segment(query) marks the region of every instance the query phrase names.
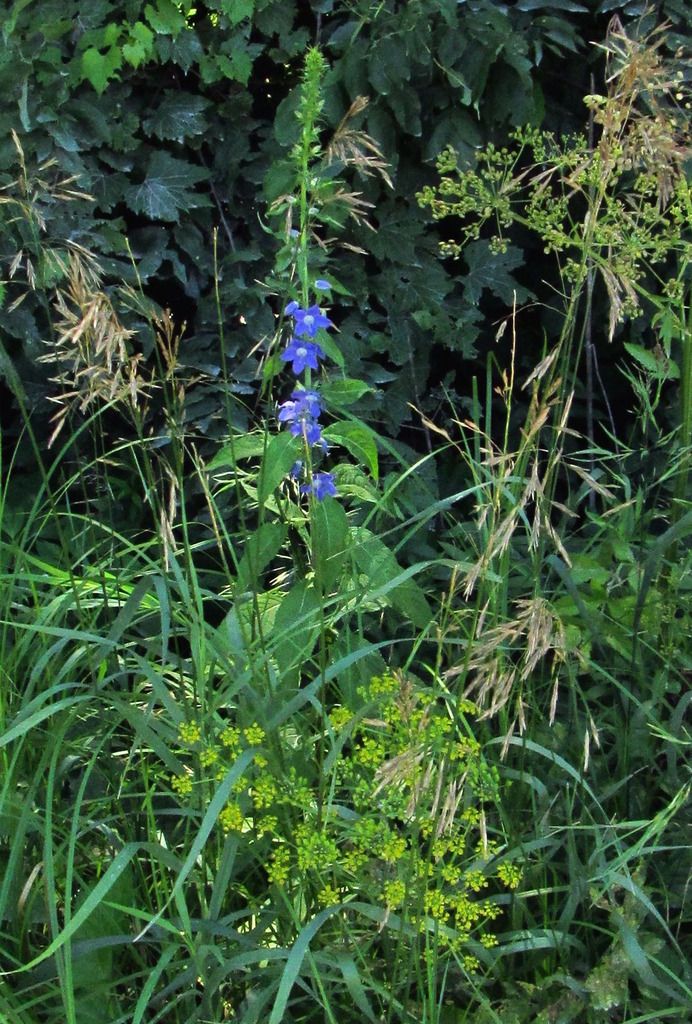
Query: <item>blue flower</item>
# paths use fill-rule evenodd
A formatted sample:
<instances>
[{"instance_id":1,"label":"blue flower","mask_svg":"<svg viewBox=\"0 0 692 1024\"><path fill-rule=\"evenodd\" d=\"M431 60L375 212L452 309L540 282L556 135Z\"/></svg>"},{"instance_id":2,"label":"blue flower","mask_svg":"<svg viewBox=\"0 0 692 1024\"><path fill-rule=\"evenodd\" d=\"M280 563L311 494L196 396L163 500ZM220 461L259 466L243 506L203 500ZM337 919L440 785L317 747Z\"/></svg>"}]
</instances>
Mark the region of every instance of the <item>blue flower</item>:
<instances>
[{"instance_id":1,"label":"blue flower","mask_svg":"<svg viewBox=\"0 0 692 1024\"><path fill-rule=\"evenodd\" d=\"M325 451L327 448L327 442L322 436L320 424L315 421L311 421L305 418L293 423L290 428L290 433L294 436L302 436L308 445L320 445Z\"/></svg>"},{"instance_id":2,"label":"blue flower","mask_svg":"<svg viewBox=\"0 0 692 1024\"><path fill-rule=\"evenodd\" d=\"M328 496L337 497L337 491L334 480L333 474L326 472L318 472L313 474L311 482L300 486L301 494L312 494L316 500L321 501Z\"/></svg>"},{"instance_id":3,"label":"blue flower","mask_svg":"<svg viewBox=\"0 0 692 1024\"><path fill-rule=\"evenodd\" d=\"M291 398L296 404L300 413L305 413L317 419L321 413L321 399L318 391L307 389L297 389L292 392Z\"/></svg>"},{"instance_id":4,"label":"blue flower","mask_svg":"<svg viewBox=\"0 0 692 1024\"><path fill-rule=\"evenodd\" d=\"M295 337L306 337L313 338L319 329L332 326L331 322L322 312L318 306L311 306L307 309L303 309L296 301L291 301L285 309L286 314L290 315L295 319L294 331Z\"/></svg>"},{"instance_id":5,"label":"blue flower","mask_svg":"<svg viewBox=\"0 0 692 1024\"><path fill-rule=\"evenodd\" d=\"M279 422L290 424L290 432L294 437L302 436L308 445L321 445L325 450L328 446L321 433L321 427L317 419L321 412L320 397L318 393L312 390L304 389L292 392L291 400L286 401L279 406L278 418Z\"/></svg>"},{"instance_id":6,"label":"blue flower","mask_svg":"<svg viewBox=\"0 0 692 1024\"><path fill-rule=\"evenodd\" d=\"M326 291L331 290L331 286L329 282L323 279L317 279L314 283L315 289L322 291Z\"/></svg>"},{"instance_id":7,"label":"blue flower","mask_svg":"<svg viewBox=\"0 0 692 1024\"><path fill-rule=\"evenodd\" d=\"M292 362L292 369L294 374L299 375L308 367L314 370L318 370L318 359L325 359L325 354L321 347L315 343L294 338L280 355L282 361Z\"/></svg>"}]
</instances>

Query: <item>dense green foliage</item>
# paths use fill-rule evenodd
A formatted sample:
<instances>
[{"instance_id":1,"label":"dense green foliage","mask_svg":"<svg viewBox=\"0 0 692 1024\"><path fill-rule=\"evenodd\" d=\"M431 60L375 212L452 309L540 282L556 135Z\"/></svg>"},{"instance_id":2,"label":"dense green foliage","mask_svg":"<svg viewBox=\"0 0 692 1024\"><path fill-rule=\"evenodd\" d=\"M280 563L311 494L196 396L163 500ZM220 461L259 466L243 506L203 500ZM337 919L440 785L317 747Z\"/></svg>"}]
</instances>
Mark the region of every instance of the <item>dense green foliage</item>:
<instances>
[{"instance_id":1,"label":"dense green foliage","mask_svg":"<svg viewBox=\"0 0 692 1024\"><path fill-rule=\"evenodd\" d=\"M48 370L38 362L50 318L38 294L10 309L28 285L53 285L61 278L57 258L68 241L96 253L111 281L136 283L135 270L148 296L186 321L185 362L200 377L187 418L201 433L217 433L219 351L214 280L218 275L227 356L238 393L252 391L257 375L256 342L273 331L273 311L263 285L274 262L273 242L263 229L265 206L287 189L285 156L295 137L296 88L305 45L318 40L331 66L325 85L325 123L333 131L359 96L371 103L353 126L365 128L383 151L394 187L377 175L364 179L351 165L347 184L375 207L373 233L360 220L337 226L341 240L369 254L340 250L337 276L352 297L341 313L348 372L386 390L386 403L376 393L362 404L362 412L394 434L411 415L407 402L430 405L426 383L439 386L443 375L430 369L438 351L450 383L491 340L478 307L482 295L507 303L516 287L519 297L529 294L531 283L516 284L515 273L522 263L522 249L513 245L501 263L488 264L487 242L467 248L464 274L436 260L434 237L411 196L431 181L432 162L447 144L466 156L489 139L502 139L510 127L542 120L550 93L549 117L563 129L584 124L580 97L589 90L584 64L597 57L586 41L602 36L611 12L641 5L602 3L599 23L584 4L569 2L498 4L492 0L394 3L220 0L186 8L183 3L104 0L88 4L18 0L2 18L0 169L6 186L19 175L11 131L20 133L26 171L19 197L32 208L30 220L4 228L3 262L12 272L2 324L6 348L34 403L46 395ZM73 187L94 198L65 203L56 182L75 175ZM149 357L154 339L133 310L127 325L139 327L139 345ZM668 1L663 10L684 28L684 5ZM219 229L219 273L215 276L212 234ZM343 171L344 151L332 154L332 174Z\"/></svg>"},{"instance_id":2,"label":"dense green foliage","mask_svg":"<svg viewBox=\"0 0 692 1024\"><path fill-rule=\"evenodd\" d=\"M0 191L0 413L0 1024L254 1024L549 1024L635 1024L686 1020L692 1008L692 974L685 955L692 636L692 312L687 4L492 0L212 0L195 6L171 0L16 0L2 13Z\"/></svg>"}]
</instances>

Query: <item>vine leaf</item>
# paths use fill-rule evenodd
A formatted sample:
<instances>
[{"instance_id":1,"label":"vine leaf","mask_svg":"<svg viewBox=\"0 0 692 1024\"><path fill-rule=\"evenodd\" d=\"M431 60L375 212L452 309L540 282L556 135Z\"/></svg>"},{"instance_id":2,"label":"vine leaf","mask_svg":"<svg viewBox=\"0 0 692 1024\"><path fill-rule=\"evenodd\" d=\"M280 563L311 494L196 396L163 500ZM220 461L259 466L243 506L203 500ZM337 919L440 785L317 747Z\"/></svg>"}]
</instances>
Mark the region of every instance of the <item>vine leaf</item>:
<instances>
[{"instance_id":1,"label":"vine leaf","mask_svg":"<svg viewBox=\"0 0 692 1024\"><path fill-rule=\"evenodd\" d=\"M182 143L187 137L204 134L208 126L204 111L212 104L204 97L183 93L167 92L157 109L143 121L143 127L149 133L161 139L174 140Z\"/></svg>"},{"instance_id":2,"label":"vine leaf","mask_svg":"<svg viewBox=\"0 0 692 1024\"><path fill-rule=\"evenodd\" d=\"M145 179L141 184L128 188L126 192L126 200L134 212L142 214L153 220L179 222L179 212L210 205L210 199L193 191L194 186L209 177L209 171L173 157L164 151L155 151L150 158Z\"/></svg>"},{"instance_id":3,"label":"vine leaf","mask_svg":"<svg viewBox=\"0 0 692 1024\"><path fill-rule=\"evenodd\" d=\"M521 250L514 246L508 246L504 253L493 254L487 241L479 240L466 245L463 255L470 270L464 280L464 296L467 302L474 305L478 302L483 291L487 289L508 305L512 305L515 295L517 303L522 303L533 297L533 293L518 283L511 272L521 265L524 259L524 255Z\"/></svg>"}]
</instances>

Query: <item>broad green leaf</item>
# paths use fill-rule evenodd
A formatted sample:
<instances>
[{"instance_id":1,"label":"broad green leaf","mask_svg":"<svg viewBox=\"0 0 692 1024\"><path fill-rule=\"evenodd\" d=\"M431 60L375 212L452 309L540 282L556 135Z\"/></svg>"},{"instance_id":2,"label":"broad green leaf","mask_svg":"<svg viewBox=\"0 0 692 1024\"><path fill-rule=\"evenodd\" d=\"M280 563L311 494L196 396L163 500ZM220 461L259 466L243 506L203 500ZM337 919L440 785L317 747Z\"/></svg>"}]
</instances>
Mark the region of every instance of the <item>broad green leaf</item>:
<instances>
[{"instance_id":1,"label":"broad green leaf","mask_svg":"<svg viewBox=\"0 0 692 1024\"><path fill-rule=\"evenodd\" d=\"M204 49L196 32L190 28L186 28L174 37L159 35L156 39L156 49L161 62L171 61L180 67L186 73L204 57Z\"/></svg>"},{"instance_id":2,"label":"broad green leaf","mask_svg":"<svg viewBox=\"0 0 692 1024\"><path fill-rule=\"evenodd\" d=\"M211 105L210 101L201 96L187 93L167 91L159 105L142 123L145 130L161 139L175 140L182 143L188 137L204 134L209 126L203 112Z\"/></svg>"},{"instance_id":3,"label":"broad green leaf","mask_svg":"<svg viewBox=\"0 0 692 1024\"><path fill-rule=\"evenodd\" d=\"M366 394L372 392L373 388L364 381L350 378L342 378L325 382L321 387L321 393L326 403L336 407L348 406L353 404Z\"/></svg>"},{"instance_id":4,"label":"broad green leaf","mask_svg":"<svg viewBox=\"0 0 692 1024\"><path fill-rule=\"evenodd\" d=\"M281 523L266 522L262 524L251 534L246 543L244 552L238 567L238 583L241 588L249 590L256 590L259 577L280 550L286 538L287 528Z\"/></svg>"},{"instance_id":5,"label":"broad green leaf","mask_svg":"<svg viewBox=\"0 0 692 1024\"><path fill-rule=\"evenodd\" d=\"M245 19L252 16L254 8L254 0L221 0L221 10L229 20L231 25L235 26Z\"/></svg>"},{"instance_id":6,"label":"broad green leaf","mask_svg":"<svg viewBox=\"0 0 692 1024\"><path fill-rule=\"evenodd\" d=\"M428 628L434 616L422 590L415 581L409 578L401 583L394 582L404 573L395 556L380 538L364 527L356 527L351 530L354 543L352 549L354 560L361 574L368 582L368 591L382 592L417 628Z\"/></svg>"},{"instance_id":7,"label":"broad green leaf","mask_svg":"<svg viewBox=\"0 0 692 1024\"><path fill-rule=\"evenodd\" d=\"M154 33L142 22L137 20L130 30L130 38L122 47L123 56L128 63L137 68L152 55L154 39Z\"/></svg>"},{"instance_id":8,"label":"broad green leaf","mask_svg":"<svg viewBox=\"0 0 692 1024\"><path fill-rule=\"evenodd\" d=\"M589 13L589 8L572 0L517 0L516 5L517 9L523 11L527 12L539 9L560 10L577 13Z\"/></svg>"},{"instance_id":9,"label":"broad green leaf","mask_svg":"<svg viewBox=\"0 0 692 1024\"><path fill-rule=\"evenodd\" d=\"M252 71L253 62L252 57L246 47L234 49L230 56L225 54L219 54L216 60L217 66L223 77L232 81L236 81L245 86L247 85Z\"/></svg>"},{"instance_id":10,"label":"broad green leaf","mask_svg":"<svg viewBox=\"0 0 692 1024\"><path fill-rule=\"evenodd\" d=\"M22 11L35 0L15 0L12 10L3 25L3 39L6 44L15 29L17 20Z\"/></svg>"},{"instance_id":11,"label":"broad green leaf","mask_svg":"<svg viewBox=\"0 0 692 1024\"><path fill-rule=\"evenodd\" d=\"M272 653L279 667L283 682L290 686L296 684L299 679L301 667L311 658L321 626L321 604L316 590L303 580L296 584L284 597L276 614L272 636Z\"/></svg>"},{"instance_id":12,"label":"broad green leaf","mask_svg":"<svg viewBox=\"0 0 692 1024\"><path fill-rule=\"evenodd\" d=\"M463 255L469 269L464 279L465 298L472 306L477 304L483 291L487 289L510 307L516 297L517 302L522 303L532 297L532 293L516 281L511 272L522 264L525 255L517 247L509 245L505 253L494 254L490 251L488 241L478 239L465 247Z\"/></svg>"},{"instance_id":13,"label":"broad green leaf","mask_svg":"<svg viewBox=\"0 0 692 1024\"><path fill-rule=\"evenodd\" d=\"M180 210L186 212L197 207L210 205L207 197L193 191L194 186L209 178L209 172L205 169L174 157L162 150L157 150L150 158L144 182L139 185L130 187L124 196L134 212L142 214L153 220L158 220L178 222Z\"/></svg>"},{"instance_id":14,"label":"broad green leaf","mask_svg":"<svg viewBox=\"0 0 692 1024\"><path fill-rule=\"evenodd\" d=\"M77 933L84 923L101 905L105 898L132 860L140 852L141 844L128 841L116 854L94 888L90 891L70 921L64 928L40 953L17 969L17 973L28 971L49 959ZM242 756L247 755L246 761L250 760L252 753L246 750Z\"/></svg>"},{"instance_id":15,"label":"broad green leaf","mask_svg":"<svg viewBox=\"0 0 692 1024\"><path fill-rule=\"evenodd\" d=\"M234 438L233 442L225 445L211 460L206 467L210 470L219 469L229 467L234 468L239 460L263 455L267 444L266 434L262 433L244 434Z\"/></svg>"},{"instance_id":16,"label":"broad green leaf","mask_svg":"<svg viewBox=\"0 0 692 1024\"><path fill-rule=\"evenodd\" d=\"M311 515L312 560L316 583L323 594L330 592L340 580L349 545L349 527L346 513L339 501L325 501L313 504Z\"/></svg>"},{"instance_id":17,"label":"broad green leaf","mask_svg":"<svg viewBox=\"0 0 692 1024\"><path fill-rule=\"evenodd\" d=\"M293 465L299 456L300 446L299 441L286 431L284 431L270 438L265 451L259 473L258 484L258 502L262 506L289 473Z\"/></svg>"},{"instance_id":18,"label":"broad green leaf","mask_svg":"<svg viewBox=\"0 0 692 1024\"><path fill-rule=\"evenodd\" d=\"M379 469L377 449L374 432L363 424L351 421L339 421L324 430L323 435L328 442L340 445L346 449L359 464L367 468L376 481L379 477Z\"/></svg>"},{"instance_id":19,"label":"broad green leaf","mask_svg":"<svg viewBox=\"0 0 692 1024\"><path fill-rule=\"evenodd\" d=\"M156 33L174 36L186 27L186 19L179 7L171 0L156 0L155 6L151 4L146 4L144 12L149 23Z\"/></svg>"},{"instance_id":20,"label":"broad green leaf","mask_svg":"<svg viewBox=\"0 0 692 1024\"><path fill-rule=\"evenodd\" d=\"M116 76L118 70L122 64L122 55L120 49L116 46L111 46L105 54L101 54L95 47L91 47L84 51L81 57L82 78L88 80L99 95L103 93L109 81Z\"/></svg>"},{"instance_id":21,"label":"broad green leaf","mask_svg":"<svg viewBox=\"0 0 692 1024\"><path fill-rule=\"evenodd\" d=\"M105 1015L112 1016L117 1013L116 992L116 977L112 971L118 962L114 957L115 946L129 943L130 916L113 905L136 906L137 900L134 890L134 872L129 864L110 890L108 896L77 930L72 938L72 976L79 1024L102 1024ZM82 905L88 897L90 889L86 888L80 894L75 909Z\"/></svg>"},{"instance_id":22,"label":"broad green leaf","mask_svg":"<svg viewBox=\"0 0 692 1024\"><path fill-rule=\"evenodd\" d=\"M396 86L409 79L411 63L406 52L406 41L401 35L388 34L380 37L371 50L368 65L368 76L371 84L376 93L382 96L388 95Z\"/></svg>"}]
</instances>

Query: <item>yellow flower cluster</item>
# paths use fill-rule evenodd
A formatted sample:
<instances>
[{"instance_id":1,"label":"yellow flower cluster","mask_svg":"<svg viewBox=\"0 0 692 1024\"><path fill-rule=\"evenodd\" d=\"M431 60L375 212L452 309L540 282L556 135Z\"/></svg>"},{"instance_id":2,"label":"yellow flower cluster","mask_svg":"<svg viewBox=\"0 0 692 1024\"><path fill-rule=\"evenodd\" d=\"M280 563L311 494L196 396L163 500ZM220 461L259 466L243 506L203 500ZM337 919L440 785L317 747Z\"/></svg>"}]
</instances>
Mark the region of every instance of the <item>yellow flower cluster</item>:
<instances>
[{"instance_id":1,"label":"yellow flower cluster","mask_svg":"<svg viewBox=\"0 0 692 1024\"><path fill-rule=\"evenodd\" d=\"M468 971L477 970L478 960L466 952L471 936L490 950L498 939L484 928L502 911L497 903L477 897L495 879L509 889L519 886L521 869L507 860L493 870L490 865L499 852L497 844L485 837L492 829L491 802L497 798L496 773L486 764L480 744L449 710L445 698L410 682L403 673L387 671L357 691L365 703L361 709L338 704L329 714L329 727L301 746L280 731L268 744L265 730L256 722L242 728L231 718L201 744L202 730L197 722L184 723L179 730L181 743L197 748L197 770L210 769L219 779L243 750L253 748L253 761L233 787L232 797L219 815L219 828L257 846L272 885L287 886L309 906L329 907L348 899L379 900L381 906L398 913L407 926L407 941L419 943L418 951L454 952ZM318 818L319 799L312 768L303 758L321 743L337 747L329 808L322 802L322 816ZM196 775L189 769L173 777L172 788L182 796L192 793ZM283 756L273 762L270 755L276 743L283 746ZM470 701L454 709L470 715L476 711ZM300 775L297 765L307 763Z\"/></svg>"},{"instance_id":2,"label":"yellow flower cluster","mask_svg":"<svg viewBox=\"0 0 692 1024\"><path fill-rule=\"evenodd\" d=\"M220 734L220 740L224 747L232 754L237 752L240 748L241 733L239 729L231 725L227 725Z\"/></svg>"},{"instance_id":3,"label":"yellow flower cluster","mask_svg":"<svg viewBox=\"0 0 692 1024\"><path fill-rule=\"evenodd\" d=\"M318 901L320 905L324 907L333 906L339 903L341 899L340 891L330 884L326 884L318 893Z\"/></svg>"},{"instance_id":4,"label":"yellow flower cluster","mask_svg":"<svg viewBox=\"0 0 692 1024\"><path fill-rule=\"evenodd\" d=\"M264 774L258 777L251 791L252 801L255 808L259 810L265 809L271 806L277 799L279 795L276 781L272 775L268 774Z\"/></svg>"},{"instance_id":5,"label":"yellow flower cluster","mask_svg":"<svg viewBox=\"0 0 692 1024\"><path fill-rule=\"evenodd\" d=\"M180 723L178 730L178 736L181 743L191 746L200 741L202 735L200 725L194 721Z\"/></svg>"},{"instance_id":6,"label":"yellow flower cluster","mask_svg":"<svg viewBox=\"0 0 692 1024\"><path fill-rule=\"evenodd\" d=\"M200 763L202 767L207 768L211 767L216 764L219 758L219 752L217 748L212 746L204 748L200 754Z\"/></svg>"},{"instance_id":7,"label":"yellow flower cluster","mask_svg":"<svg viewBox=\"0 0 692 1024\"><path fill-rule=\"evenodd\" d=\"M259 746L264 740L266 735L264 730L257 724L254 724L244 730L244 735L247 743L251 746Z\"/></svg>"},{"instance_id":8,"label":"yellow flower cluster","mask_svg":"<svg viewBox=\"0 0 692 1024\"><path fill-rule=\"evenodd\" d=\"M290 871L290 850L286 845L282 844L275 847L271 855L267 873L268 879L271 883L279 885L285 885L289 877Z\"/></svg>"},{"instance_id":9,"label":"yellow flower cluster","mask_svg":"<svg viewBox=\"0 0 692 1024\"><path fill-rule=\"evenodd\" d=\"M314 823L303 823L296 831L296 856L299 869L303 871L313 869L321 871L328 870L338 861L339 855L336 842L324 832L316 829Z\"/></svg>"},{"instance_id":10,"label":"yellow flower cluster","mask_svg":"<svg viewBox=\"0 0 692 1024\"><path fill-rule=\"evenodd\" d=\"M335 708L330 712L329 717L330 722L335 732L339 732L350 722L353 717L353 714L348 707L340 706Z\"/></svg>"},{"instance_id":11,"label":"yellow flower cluster","mask_svg":"<svg viewBox=\"0 0 692 1024\"><path fill-rule=\"evenodd\" d=\"M386 906L392 908L399 907L404 901L406 894L406 888L405 884L402 880L396 879L385 882L383 889L383 896Z\"/></svg>"},{"instance_id":12,"label":"yellow flower cluster","mask_svg":"<svg viewBox=\"0 0 692 1024\"><path fill-rule=\"evenodd\" d=\"M186 773L173 776L171 780L172 789L181 796L189 795L193 789L193 778L191 774Z\"/></svg>"},{"instance_id":13,"label":"yellow flower cluster","mask_svg":"<svg viewBox=\"0 0 692 1024\"><path fill-rule=\"evenodd\" d=\"M497 875L504 885L511 890L516 890L520 884L523 876L521 868L515 863L509 861L505 861L497 867Z\"/></svg>"},{"instance_id":14,"label":"yellow flower cluster","mask_svg":"<svg viewBox=\"0 0 692 1024\"><path fill-rule=\"evenodd\" d=\"M219 822L225 833L233 831L242 831L244 821L244 817L241 809L238 803L233 802L226 805L219 815Z\"/></svg>"}]
</instances>

